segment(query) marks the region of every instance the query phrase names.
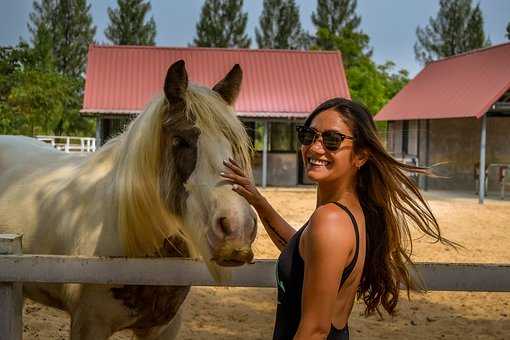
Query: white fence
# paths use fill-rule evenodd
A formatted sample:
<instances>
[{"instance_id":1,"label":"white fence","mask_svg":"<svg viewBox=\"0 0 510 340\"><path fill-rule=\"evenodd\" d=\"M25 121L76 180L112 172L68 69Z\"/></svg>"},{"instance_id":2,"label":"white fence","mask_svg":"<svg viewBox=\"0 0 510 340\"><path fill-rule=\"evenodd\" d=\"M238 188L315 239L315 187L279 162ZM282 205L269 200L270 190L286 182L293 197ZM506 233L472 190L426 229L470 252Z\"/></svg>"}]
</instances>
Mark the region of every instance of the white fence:
<instances>
[{"instance_id":1,"label":"white fence","mask_svg":"<svg viewBox=\"0 0 510 340\"><path fill-rule=\"evenodd\" d=\"M0 307L0 340L17 340L22 338L22 295L21 286L23 282L54 283L124 284L139 285L169 285L255 287L275 287L275 260L259 260L254 263L233 269L231 278L228 282L218 283L212 279L203 263L189 259L84 257L47 255L21 255L21 235L0 235ZM432 291L465 291L510 292L510 264L476 264L418 263L413 270L413 277L420 277L426 289Z\"/></svg>"},{"instance_id":2,"label":"white fence","mask_svg":"<svg viewBox=\"0 0 510 340\"><path fill-rule=\"evenodd\" d=\"M47 143L58 149L67 153L78 152L84 153L85 152L96 152L96 139L91 137L82 137L60 136L44 136L36 136L36 139Z\"/></svg>"}]
</instances>

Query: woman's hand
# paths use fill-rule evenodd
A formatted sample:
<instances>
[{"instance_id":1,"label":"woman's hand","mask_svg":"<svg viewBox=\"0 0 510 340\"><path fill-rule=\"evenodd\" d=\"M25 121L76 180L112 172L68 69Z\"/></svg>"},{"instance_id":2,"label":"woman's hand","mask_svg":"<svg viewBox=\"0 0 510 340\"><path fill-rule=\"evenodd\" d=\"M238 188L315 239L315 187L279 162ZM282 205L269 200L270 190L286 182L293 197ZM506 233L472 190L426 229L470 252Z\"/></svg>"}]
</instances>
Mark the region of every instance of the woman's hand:
<instances>
[{"instance_id":1,"label":"woman's hand","mask_svg":"<svg viewBox=\"0 0 510 340\"><path fill-rule=\"evenodd\" d=\"M256 208L256 209L262 205L265 200L256 187L252 181L244 172L236 161L229 157L229 160L222 163L231 171L225 172L221 172L220 175L225 179L233 184L232 190L236 192L247 200L249 204Z\"/></svg>"}]
</instances>

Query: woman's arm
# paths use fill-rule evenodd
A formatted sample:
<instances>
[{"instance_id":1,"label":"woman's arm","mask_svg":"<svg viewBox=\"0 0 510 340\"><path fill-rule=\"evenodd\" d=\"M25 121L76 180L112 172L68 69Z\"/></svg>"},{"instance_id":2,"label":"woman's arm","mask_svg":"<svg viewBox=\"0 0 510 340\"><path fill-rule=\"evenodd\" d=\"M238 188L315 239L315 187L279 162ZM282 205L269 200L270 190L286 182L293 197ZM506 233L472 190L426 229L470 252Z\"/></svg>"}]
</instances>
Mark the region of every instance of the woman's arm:
<instances>
[{"instance_id":1,"label":"woman's arm","mask_svg":"<svg viewBox=\"0 0 510 340\"><path fill-rule=\"evenodd\" d=\"M331 205L325 205L318 208L313 215L308 226L302 236L302 255L304 262L304 277L302 297L302 314L299 326L294 340L303 340L326 339L330 331L333 312L343 270L354 247L354 233L351 220L346 213Z\"/></svg>"},{"instance_id":2,"label":"woman's arm","mask_svg":"<svg viewBox=\"0 0 510 340\"><path fill-rule=\"evenodd\" d=\"M219 173L221 176L233 184L233 190L246 199L256 210L268 234L275 245L281 250L283 250L291 236L296 232L278 213L260 193L250 179L246 176L244 172L234 160L230 159L228 161L224 161L225 166L231 171Z\"/></svg>"}]
</instances>

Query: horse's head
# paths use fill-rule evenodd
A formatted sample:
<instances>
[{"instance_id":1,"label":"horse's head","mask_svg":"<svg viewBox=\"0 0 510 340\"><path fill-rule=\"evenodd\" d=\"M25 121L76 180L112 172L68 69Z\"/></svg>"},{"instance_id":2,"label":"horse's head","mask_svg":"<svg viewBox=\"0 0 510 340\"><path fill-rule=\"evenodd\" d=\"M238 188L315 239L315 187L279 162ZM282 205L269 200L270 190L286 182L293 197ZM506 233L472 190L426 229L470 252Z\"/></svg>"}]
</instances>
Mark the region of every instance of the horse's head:
<instances>
[{"instance_id":1,"label":"horse's head","mask_svg":"<svg viewBox=\"0 0 510 340\"><path fill-rule=\"evenodd\" d=\"M168 104L164 106L160 136L161 154L161 173L159 182L160 190L163 200L171 212L181 218L184 223L183 231L192 241L204 258L222 266L241 265L254 259L251 245L256 235L256 216L246 200L231 190L232 186L220 177L220 172L224 170L223 161L231 157L241 163L247 172L251 175L249 139L242 124L235 115L232 107L239 92L242 78L241 68L237 64L220 82L210 89L189 84L184 61L178 61L169 67L164 84L164 93Z\"/></svg>"}]
</instances>

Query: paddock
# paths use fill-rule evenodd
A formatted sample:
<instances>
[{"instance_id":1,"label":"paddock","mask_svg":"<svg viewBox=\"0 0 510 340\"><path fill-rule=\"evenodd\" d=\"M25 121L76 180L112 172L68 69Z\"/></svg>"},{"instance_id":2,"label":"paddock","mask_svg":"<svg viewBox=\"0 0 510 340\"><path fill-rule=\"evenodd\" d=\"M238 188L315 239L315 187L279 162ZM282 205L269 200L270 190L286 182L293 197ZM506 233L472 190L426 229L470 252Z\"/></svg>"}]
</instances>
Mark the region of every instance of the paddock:
<instances>
[{"instance_id":1,"label":"paddock","mask_svg":"<svg viewBox=\"0 0 510 340\"><path fill-rule=\"evenodd\" d=\"M435 274L443 284L450 282L462 284L456 289L469 290L479 287L482 292L446 292L433 290L450 290L456 287L428 287L432 291L424 295L412 292L410 303L402 296L398 316L392 317L385 316L381 322L377 316L366 318L359 315L362 310L362 304L356 304L350 323L352 338L374 339L385 338L408 339L412 337L418 339L442 338L447 339L505 339L510 332L510 304L508 263L510 258L508 227L510 212L510 202L489 199L484 207L478 207L476 196L446 194L439 192L430 192L426 196L438 218L446 236L462 243L467 249L457 252L440 245L432 245L421 238L416 241L414 261L425 262L448 262L456 265L446 267L454 275L450 279L443 274ZM200 264L189 265L185 268L195 268L198 272L193 283L203 286L194 288L184 308L184 326L179 339L270 339L274 320L275 290L270 288L202 287L212 283L207 277L200 278ZM65 314L30 302L25 305L24 339L50 339L65 338L68 325ZM293 225L301 225L313 208L314 189L268 189L263 192L275 206ZM255 278L249 278L249 282L266 287L273 285L273 260L277 254L276 249L268 242L267 235L261 230L255 244L255 254L258 259L265 260L239 269L240 279L256 272ZM111 339L131 339L131 332L120 332ZM91 265L105 264L105 259L81 259ZM145 279L153 276L160 280L166 280L165 276L147 273L141 275ZM479 262L483 266L467 266L458 264ZM165 272L154 265L148 266L157 273ZM234 285L245 287L249 286L246 281L238 282ZM25 274L37 275L34 270L23 270ZM159 265L165 267L168 260L148 260L161 261ZM496 278L490 276L493 270L499 271ZM47 274L51 272L40 267L40 271ZM33 256L25 255L26 262ZM54 265L51 270L56 270L59 265ZM83 274L90 270L76 271ZM479 274L470 278L469 273ZM114 271L124 273L123 268ZM117 260L130 262L139 260ZM145 283L138 281L130 283Z\"/></svg>"}]
</instances>

